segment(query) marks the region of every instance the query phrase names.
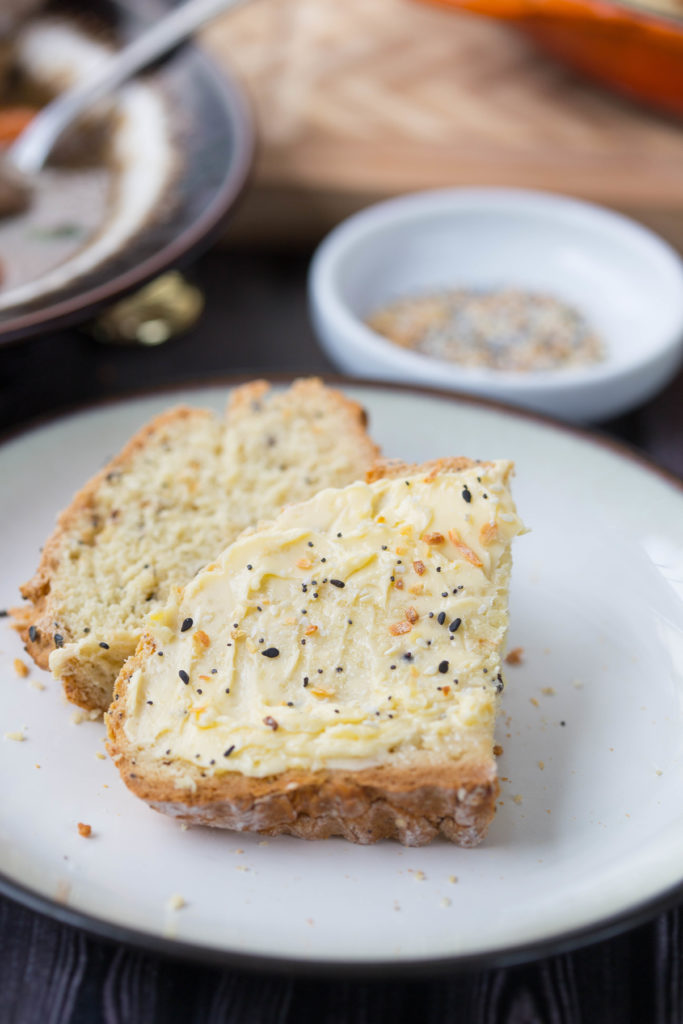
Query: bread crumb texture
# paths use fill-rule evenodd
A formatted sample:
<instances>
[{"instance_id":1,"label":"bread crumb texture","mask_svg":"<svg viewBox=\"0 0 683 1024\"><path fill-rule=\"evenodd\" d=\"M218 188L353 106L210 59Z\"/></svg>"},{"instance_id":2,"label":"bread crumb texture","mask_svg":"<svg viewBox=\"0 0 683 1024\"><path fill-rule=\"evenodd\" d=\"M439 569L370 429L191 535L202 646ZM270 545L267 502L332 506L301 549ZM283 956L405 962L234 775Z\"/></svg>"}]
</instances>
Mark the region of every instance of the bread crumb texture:
<instances>
[{"instance_id":1,"label":"bread crumb texture","mask_svg":"<svg viewBox=\"0 0 683 1024\"><path fill-rule=\"evenodd\" d=\"M107 721L111 751L129 788L158 809L190 821L275 834L282 831L312 837L341 834L360 843L391 835L410 845L428 841L440 832L466 846L480 840L493 812L497 792L493 730L502 681L501 660L507 629L507 600L511 539L523 530L507 486L512 464L446 460L426 467L386 467L371 474L372 482L325 490L307 502L284 509L276 519L244 534L152 617L136 655L122 670ZM396 585L419 576L424 590L417 596Z\"/></svg>"},{"instance_id":2,"label":"bread crumb texture","mask_svg":"<svg viewBox=\"0 0 683 1024\"><path fill-rule=\"evenodd\" d=\"M126 658L135 651L146 616L164 605L174 585L186 583L246 527L274 514L286 503L304 500L324 487L344 485L363 476L378 451L366 434L364 410L317 380L309 378L277 392L260 380L233 391L224 419L206 410L179 407L156 418L132 439L117 458L83 488L60 518L55 532L47 542L37 574L20 589L33 606L29 615L22 609L20 629L30 655L63 682L68 699L85 708L107 709L117 674Z\"/></svg>"}]
</instances>

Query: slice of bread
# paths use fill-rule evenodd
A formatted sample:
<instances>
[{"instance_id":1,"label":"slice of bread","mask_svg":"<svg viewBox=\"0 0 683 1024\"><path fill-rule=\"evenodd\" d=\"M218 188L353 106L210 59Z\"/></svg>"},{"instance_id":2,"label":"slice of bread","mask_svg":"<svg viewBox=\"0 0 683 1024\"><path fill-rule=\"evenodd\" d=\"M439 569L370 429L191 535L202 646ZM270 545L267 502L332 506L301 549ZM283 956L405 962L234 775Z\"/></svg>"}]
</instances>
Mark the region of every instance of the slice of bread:
<instances>
[{"instance_id":1,"label":"slice of bread","mask_svg":"<svg viewBox=\"0 0 683 1024\"><path fill-rule=\"evenodd\" d=\"M325 490L303 504L286 508L270 523L246 532L154 614L136 654L123 668L107 718L110 751L126 784L152 807L184 821L271 834L288 833L312 839L338 835L362 844L393 837L410 846L427 843L438 834L467 847L481 841L493 814L498 790L493 739L506 631L511 539L523 529L507 487L513 464L452 459L417 467L388 462L369 474L372 482Z\"/></svg>"},{"instance_id":2,"label":"slice of bread","mask_svg":"<svg viewBox=\"0 0 683 1024\"><path fill-rule=\"evenodd\" d=\"M87 709L107 709L111 699L113 685L124 661L135 651L146 615L166 603L172 584L184 584L246 527L276 514L285 503L304 500L326 486L342 486L363 476L378 452L365 430L365 414L359 406L315 379L299 380L286 390L274 390L262 380L237 388L230 397L225 419L203 409L176 408L156 418L136 434L119 455L75 496L46 544L35 576L20 589L31 605L18 611L17 624L33 659L63 681L67 699Z\"/></svg>"}]
</instances>

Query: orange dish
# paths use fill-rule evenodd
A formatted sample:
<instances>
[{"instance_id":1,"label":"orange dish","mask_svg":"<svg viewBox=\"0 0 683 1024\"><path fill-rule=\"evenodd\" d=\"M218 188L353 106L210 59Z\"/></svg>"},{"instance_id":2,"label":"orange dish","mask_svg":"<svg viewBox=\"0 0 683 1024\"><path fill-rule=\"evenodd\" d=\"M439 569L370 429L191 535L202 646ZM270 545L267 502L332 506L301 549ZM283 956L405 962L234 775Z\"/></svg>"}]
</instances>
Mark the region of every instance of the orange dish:
<instances>
[{"instance_id":1,"label":"orange dish","mask_svg":"<svg viewBox=\"0 0 683 1024\"><path fill-rule=\"evenodd\" d=\"M683 114L683 3L678 0L644 0L640 3L611 0L435 0L443 5L509 21L534 39L547 51L568 64L615 89L679 114Z\"/></svg>"}]
</instances>

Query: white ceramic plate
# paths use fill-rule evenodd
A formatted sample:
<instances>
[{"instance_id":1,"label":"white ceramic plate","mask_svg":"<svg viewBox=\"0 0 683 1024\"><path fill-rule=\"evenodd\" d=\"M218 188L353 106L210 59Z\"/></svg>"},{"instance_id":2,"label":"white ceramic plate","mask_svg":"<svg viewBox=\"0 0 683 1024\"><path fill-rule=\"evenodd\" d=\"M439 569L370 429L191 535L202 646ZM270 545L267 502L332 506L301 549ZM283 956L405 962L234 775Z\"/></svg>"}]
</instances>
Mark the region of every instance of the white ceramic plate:
<instances>
[{"instance_id":1,"label":"white ceramic plate","mask_svg":"<svg viewBox=\"0 0 683 1024\"><path fill-rule=\"evenodd\" d=\"M0 888L38 909L106 935L201 958L311 970L338 967L367 971L510 961L606 934L670 900L683 879L683 490L622 450L521 414L456 398L392 388L348 387L370 411L372 433L388 453L417 461L451 453L516 459L515 498L532 532L516 541L510 645L524 647L524 664L509 669L500 727L502 800L485 844L466 851L441 841L417 850L386 842L363 848L336 839L318 843L192 828L186 831L136 800L124 787L112 763L95 756L104 749L102 722L72 723L73 713L48 675L32 667L27 680L14 674L13 660L24 652L7 619L0 621L1 709ZM66 416L6 442L0 450L0 606L16 604L18 584L33 573L41 545L70 495L148 418L178 400L222 408L226 390L214 388L126 401ZM173 893L185 898L184 909L168 910ZM93 838L79 837L78 821L92 825ZM24 742L1 737L22 730Z\"/></svg>"}]
</instances>

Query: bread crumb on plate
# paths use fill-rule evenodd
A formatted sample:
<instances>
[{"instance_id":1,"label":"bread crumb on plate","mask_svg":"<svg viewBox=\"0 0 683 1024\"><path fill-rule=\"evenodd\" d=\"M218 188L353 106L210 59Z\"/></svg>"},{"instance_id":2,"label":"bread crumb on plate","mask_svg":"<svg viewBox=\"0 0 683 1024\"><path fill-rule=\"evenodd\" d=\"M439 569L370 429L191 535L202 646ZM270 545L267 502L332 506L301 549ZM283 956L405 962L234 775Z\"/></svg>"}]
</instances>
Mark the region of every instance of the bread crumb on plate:
<instances>
[{"instance_id":1,"label":"bread crumb on plate","mask_svg":"<svg viewBox=\"0 0 683 1024\"><path fill-rule=\"evenodd\" d=\"M505 658L506 664L514 666L522 664L524 659L524 648L520 646L521 647L516 647L510 650Z\"/></svg>"}]
</instances>

